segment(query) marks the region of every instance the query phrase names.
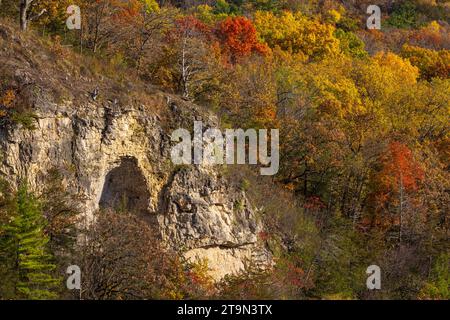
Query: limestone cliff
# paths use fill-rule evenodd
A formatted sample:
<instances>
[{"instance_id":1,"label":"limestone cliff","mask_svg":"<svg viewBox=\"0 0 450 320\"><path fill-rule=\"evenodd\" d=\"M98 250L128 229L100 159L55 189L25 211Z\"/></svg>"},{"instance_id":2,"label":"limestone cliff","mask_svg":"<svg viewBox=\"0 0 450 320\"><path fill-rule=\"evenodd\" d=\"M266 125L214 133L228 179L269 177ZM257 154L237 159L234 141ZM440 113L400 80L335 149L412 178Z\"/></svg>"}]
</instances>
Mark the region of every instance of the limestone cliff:
<instances>
[{"instance_id":1,"label":"limestone cliff","mask_svg":"<svg viewBox=\"0 0 450 320\"><path fill-rule=\"evenodd\" d=\"M0 175L16 186L20 180L27 179L30 186L37 191L41 189L46 173L55 167L63 171L68 190L82 197L84 214L88 219L101 207L111 207L124 199L127 206L141 216L158 230L164 243L190 258L199 259L207 258L215 278L241 270L247 259L252 259L265 264L269 259L266 252L258 243L257 236L261 229L254 211L243 192L235 188L222 176L220 167L183 166L179 167L172 165L170 157L171 144L170 135L175 128L191 128L194 120L201 120L209 126L218 126L218 120L213 114L202 108L129 79L118 84L115 78L91 73L90 66L73 62L69 65L67 56L62 63L59 56L35 40L24 39L16 36L8 28L0 26L0 73L8 87L12 88L33 113L33 130L13 121L2 121L0 128L0 140L1 150ZM98 97L92 95L92 90L98 88Z\"/></svg>"}]
</instances>

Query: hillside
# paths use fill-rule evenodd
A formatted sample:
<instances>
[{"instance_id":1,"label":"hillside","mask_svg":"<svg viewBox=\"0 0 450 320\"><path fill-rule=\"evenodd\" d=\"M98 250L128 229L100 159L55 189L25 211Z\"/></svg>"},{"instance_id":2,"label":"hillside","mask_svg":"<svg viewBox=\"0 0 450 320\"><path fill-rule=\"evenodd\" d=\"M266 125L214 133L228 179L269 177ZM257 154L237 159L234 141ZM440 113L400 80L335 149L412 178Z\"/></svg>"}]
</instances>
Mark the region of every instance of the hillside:
<instances>
[{"instance_id":1,"label":"hillside","mask_svg":"<svg viewBox=\"0 0 450 320\"><path fill-rule=\"evenodd\" d=\"M450 35L448 1L380 1L381 29L367 30L369 1L277 1L267 0L233 1L79 0L80 28L69 28L67 8L70 1L36 0L21 20L17 0L0 1L0 279L0 299L333 299L448 299L448 261L450 157L449 115L450 105ZM240 156L224 147L228 132L240 132L244 134ZM67 268L74 265L82 271L82 290L66 287ZM370 287L366 281L374 266L381 271L381 287ZM189 161L175 162L174 151L186 153ZM198 138L198 122L202 123L201 133L221 144ZM260 169L269 164L276 169L268 176ZM176 144L188 134L191 145Z\"/></svg>"}]
</instances>

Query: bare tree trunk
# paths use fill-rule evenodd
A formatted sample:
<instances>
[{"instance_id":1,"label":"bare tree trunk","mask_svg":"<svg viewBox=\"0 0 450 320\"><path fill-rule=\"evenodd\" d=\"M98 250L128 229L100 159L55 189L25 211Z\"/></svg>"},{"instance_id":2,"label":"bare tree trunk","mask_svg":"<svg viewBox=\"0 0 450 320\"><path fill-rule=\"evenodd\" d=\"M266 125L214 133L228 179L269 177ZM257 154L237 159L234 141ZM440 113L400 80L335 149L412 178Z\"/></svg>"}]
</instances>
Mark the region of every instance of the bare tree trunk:
<instances>
[{"instance_id":1,"label":"bare tree trunk","mask_svg":"<svg viewBox=\"0 0 450 320\"><path fill-rule=\"evenodd\" d=\"M28 23L28 17L27 17L30 4L31 4L32 0L20 0L20 27L22 31L25 31L27 29Z\"/></svg>"},{"instance_id":2,"label":"bare tree trunk","mask_svg":"<svg viewBox=\"0 0 450 320\"><path fill-rule=\"evenodd\" d=\"M187 38L186 36L183 40L182 55L181 70L182 68L182 79L183 97L187 99L189 98L189 71L189 65L187 64L186 57L186 48Z\"/></svg>"},{"instance_id":3,"label":"bare tree trunk","mask_svg":"<svg viewBox=\"0 0 450 320\"><path fill-rule=\"evenodd\" d=\"M44 9L38 14L33 15L35 16L30 17L29 14L31 10L32 5L34 1L35 0L20 0L20 27L22 31L23 31L27 30L28 26L28 22L31 21L35 20L42 16L43 14L47 12L47 11L48 10Z\"/></svg>"}]
</instances>

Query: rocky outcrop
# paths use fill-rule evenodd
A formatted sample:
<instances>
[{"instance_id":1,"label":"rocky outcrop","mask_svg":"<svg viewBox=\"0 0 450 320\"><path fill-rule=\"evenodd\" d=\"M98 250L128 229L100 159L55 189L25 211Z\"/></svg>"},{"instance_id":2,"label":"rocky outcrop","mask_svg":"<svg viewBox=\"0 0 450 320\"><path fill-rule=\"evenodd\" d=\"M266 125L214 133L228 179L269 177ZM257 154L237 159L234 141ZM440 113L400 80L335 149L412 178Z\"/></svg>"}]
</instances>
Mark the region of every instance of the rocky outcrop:
<instances>
[{"instance_id":1,"label":"rocky outcrop","mask_svg":"<svg viewBox=\"0 0 450 320\"><path fill-rule=\"evenodd\" d=\"M244 194L232 188L225 179L219 177L218 173L211 170L183 168L174 174L162 195L164 204L163 209L164 214L159 216L159 224L162 228L164 239L174 247L186 248L185 254L187 258L197 260L207 260L215 278L219 279L227 274L236 273L244 268L247 261L264 266L270 261L270 257L264 248L258 246L257 235L261 230L261 226L258 222L250 204Z\"/></svg>"},{"instance_id":2,"label":"rocky outcrop","mask_svg":"<svg viewBox=\"0 0 450 320\"><path fill-rule=\"evenodd\" d=\"M192 259L207 259L215 279L242 269L247 259L264 264L270 261L266 251L258 242L257 236L261 228L253 209L243 192L232 186L221 173L221 167L177 166L172 164L170 156L171 145L170 134L177 128L192 129L195 120L202 120L206 127L218 127L218 120L211 112L173 96L165 94L126 74L107 76L91 70L81 57L69 52L60 60L61 49L53 50L31 35L19 35L10 27L0 24L0 69L1 85L13 90L16 95L16 108L31 111L34 116L34 129L27 128L16 121L6 121L4 117L0 119L0 176L15 186L26 179L30 188L38 192L43 188L48 171L56 169L63 173L67 190L82 200L83 216L92 223L94 212L101 207L125 206L143 218L143 223L149 223L156 229L165 244Z\"/></svg>"},{"instance_id":3,"label":"rocky outcrop","mask_svg":"<svg viewBox=\"0 0 450 320\"><path fill-rule=\"evenodd\" d=\"M35 129L31 130L15 124L3 125L0 129L0 143L2 152L0 174L17 186L20 180L27 179L30 186L37 191L42 188L46 173L55 167L65 172L65 181L69 190L83 199L84 214L88 220L92 220L93 213L101 206L105 207L118 205L120 201L155 226L166 244L193 259L208 259L213 277L219 279L225 275L242 269L246 260L255 259L262 263L268 259L263 248L258 245L257 235L261 227L253 210L244 193L231 186L216 167L186 166L178 167L171 164L170 153L171 146L170 135L174 128L190 128L194 120L202 120L210 126L217 125L217 120L209 113L174 97L169 97L160 93L153 96L153 105L122 106L110 101L99 103L85 100L76 106L72 100L57 104L46 98L38 97L33 101L33 111L36 116ZM16 77L23 77L23 72L16 72ZM150 111L156 109L165 111L161 112Z\"/></svg>"}]
</instances>

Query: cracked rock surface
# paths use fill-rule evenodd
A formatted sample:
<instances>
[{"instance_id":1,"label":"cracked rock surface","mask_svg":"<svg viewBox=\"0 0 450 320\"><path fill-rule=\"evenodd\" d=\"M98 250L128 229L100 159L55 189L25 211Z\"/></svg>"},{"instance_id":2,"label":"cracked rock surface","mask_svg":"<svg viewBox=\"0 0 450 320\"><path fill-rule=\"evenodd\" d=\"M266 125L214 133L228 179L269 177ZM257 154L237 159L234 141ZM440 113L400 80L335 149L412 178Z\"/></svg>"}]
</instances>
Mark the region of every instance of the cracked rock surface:
<instances>
[{"instance_id":1,"label":"cracked rock surface","mask_svg":"<svg viewBox=\"0 0 450 320\"><path fill-rule=\"evenodd\" d=\"M36 191L41 190L47 171L57 168L63 172L68 191L83 197L83 213L89 220L100 206L113 207L125 198L130 210L134 210L157 229L163 242L191 259L207 259L213 276L217 279L242 269L247 261L254 260L263 263L270 259L263 247L258 244L257 236L261 228L251 204L242 191L236 189L222 176L220 167L186 166L174 166L170 159L171 142L170 136L174 128L191 128L194 120L202 120L210 126L217 126L217 120L213 115L175 97L171 97L172 108L167 105L167 97L160 93L152 97L154 105L140 106L119 106L106 102L83 101L75 107L72 100L57 104L44 97L37 97L33 102L33 111L36 116L35 127L32 131L17 124L2 125L0 129L0 144L2 152L0 167L0 175L17 187L20 180L26 178L31 188ZM152 112L156 105L164 112Z\"/></svg>"}]
</instances>

